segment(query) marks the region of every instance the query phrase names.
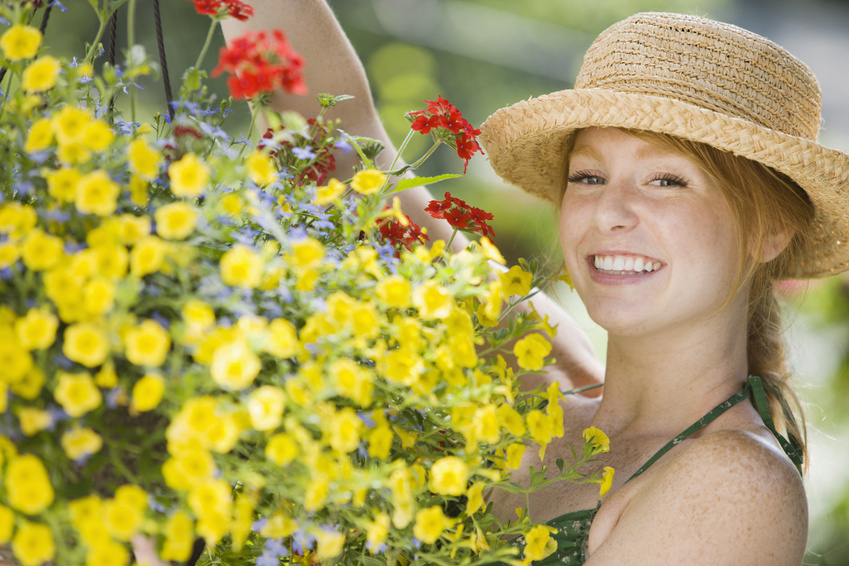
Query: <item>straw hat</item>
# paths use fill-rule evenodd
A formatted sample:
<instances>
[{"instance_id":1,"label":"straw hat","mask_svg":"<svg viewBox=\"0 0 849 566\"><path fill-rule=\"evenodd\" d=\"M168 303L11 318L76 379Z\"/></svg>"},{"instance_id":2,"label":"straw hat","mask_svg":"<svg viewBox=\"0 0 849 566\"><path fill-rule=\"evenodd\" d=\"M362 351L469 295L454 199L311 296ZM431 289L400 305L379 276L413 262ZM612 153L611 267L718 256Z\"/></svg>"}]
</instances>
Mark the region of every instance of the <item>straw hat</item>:
<instances>
[{"instance_id":1,"label":"straw hat","mask_svg":"<svg viewBox=\"0 0 849 566\"><path fill-rule=\"evenodd\" d=\"M496 173L507 181L547 201L556 202L566 177L564 147L570 133L576 129L595 126L647 130L701 142L764 164L787 175L808 193L815 207L814 230L787 278L817 277L849 269L849 155L817 144L821 110L821 91L811 69L775 43L739 27L689 15L662 13L639 13L604 30L587 51L573 90L559 91L498 110L482 125L481 141Z\"/></svg>"}]
</instances>

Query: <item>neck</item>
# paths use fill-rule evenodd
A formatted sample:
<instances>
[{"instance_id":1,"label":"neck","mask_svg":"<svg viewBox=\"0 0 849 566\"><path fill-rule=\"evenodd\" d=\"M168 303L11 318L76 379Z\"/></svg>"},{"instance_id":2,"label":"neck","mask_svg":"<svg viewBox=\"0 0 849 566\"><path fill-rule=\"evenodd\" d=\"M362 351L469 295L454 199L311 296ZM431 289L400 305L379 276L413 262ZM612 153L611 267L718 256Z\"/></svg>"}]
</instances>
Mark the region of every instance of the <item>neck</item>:
<instances>
[{"instance_id":1,"label":"neck","mask_svg":"<svg viewBox=\"0 0 849 566\"><path fill-rule=\"evenodd\" d=\"M674 435L693 423L711 409L738 391L747 377L747 325L745 307L738 304L698 324L688 324L685 328L675 327L651 335L633 336L609 336L604 394L593 424L613 436L621 433Z\"/></svg>"}]
</instances>

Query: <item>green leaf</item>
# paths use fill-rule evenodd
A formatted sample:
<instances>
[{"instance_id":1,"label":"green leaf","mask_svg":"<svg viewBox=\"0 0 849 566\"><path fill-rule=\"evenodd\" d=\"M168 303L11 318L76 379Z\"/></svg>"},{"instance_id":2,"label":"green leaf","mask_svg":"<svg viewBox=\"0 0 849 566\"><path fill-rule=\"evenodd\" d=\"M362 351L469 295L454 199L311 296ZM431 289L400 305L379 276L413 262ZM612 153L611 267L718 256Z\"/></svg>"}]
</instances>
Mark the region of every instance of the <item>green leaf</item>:
<instances>
[{"instance_id":1,"label":"green leaf","mask_svg":"<svg viewBox=\"0 0 849 566\"><path fill-rule=\"evenodd\" d=\"M354 96L348 95L338 95L336 96L325 93L321 93L317 95L317 98L322 107L326 108L334 106L340 102L346 100L355 98Z\"/></svg>"},{"instance_id":2,"label":"green leaf","mask_svg":"<svg viewBox=\"0 0 849 566\"><path fill-rule=\"evenodd\" d=\"M392 193L401 191L418 186L434 184L447 179L462 177L458 174L445 174L432 177L418 177L401 179Z\"/></svg>"},{"instance_id":3,"label":"green leaf","mask_svg":"<svg viewBox=\"0 0 849 566\"><path fill-rule=\"evenodd\" d=\"M563 473L564 463L564 462L562 458L557 458L555 462L560 472Z\"/></svg>"}]
</instances>

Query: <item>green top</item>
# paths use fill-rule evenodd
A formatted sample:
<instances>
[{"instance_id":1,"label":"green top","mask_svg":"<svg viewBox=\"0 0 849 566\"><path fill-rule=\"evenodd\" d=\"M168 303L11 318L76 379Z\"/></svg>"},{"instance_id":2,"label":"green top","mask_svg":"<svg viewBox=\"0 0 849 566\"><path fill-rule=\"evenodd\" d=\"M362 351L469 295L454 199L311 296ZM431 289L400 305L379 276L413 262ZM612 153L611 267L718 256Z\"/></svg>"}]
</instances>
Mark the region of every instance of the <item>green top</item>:
<instances>
[{"instance_id":1,"label":"green top","mask_svg":"<svg viewBox=\"0 0 849 566\"><path fill-rule=\"evenodd\" d=\"M661 448L626 481L630 481L641 474L672 448L708 424L732 407L750 396L754 405L765 424L776 438L801 475L802 452L799 446L787 440L776 431L769 411L768 402L760 376L749 376L743 389L724 402L720 404ZM588 534L593 520L601 504L600 500L595 508L568 513L550 520L546 524L557 529L551 536L557 542L557 550L547 557L532 564L538 565L561 564L571 566L581 566L586 560ZM516 543L524 547L524 538L518 538Z\"/></svg>"}]
</instances>

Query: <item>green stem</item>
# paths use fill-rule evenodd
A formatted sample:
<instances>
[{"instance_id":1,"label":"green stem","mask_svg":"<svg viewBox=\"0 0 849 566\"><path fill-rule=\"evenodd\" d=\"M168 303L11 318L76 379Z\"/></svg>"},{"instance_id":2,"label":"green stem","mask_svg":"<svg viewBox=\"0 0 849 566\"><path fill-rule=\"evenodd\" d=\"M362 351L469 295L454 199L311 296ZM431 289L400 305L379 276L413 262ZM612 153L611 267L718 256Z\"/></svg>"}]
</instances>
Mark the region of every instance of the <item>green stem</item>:
<instances>
[{"instance_id":1,"label":"green stem","mask_svg":"<svg viewBox=\"0 0 849 566\"><path fill-rule=\"evenodd\" d=\"M132 54L135 43L135 14L136 0L129 0L127 12L127 25L128 47L128 53ZM136 115L136 93L135 89L131 87L130 90L131 114L131 121L135 123Z\"/></svg>"},{"instance_id":2,"label":"green stem","mask_svg":"<svg viewBox=\"0 0 849 566\"><path fill-rule=\"evenodd\" d=\"M459 229L455 228L449 240L446 244L445 248L446 250L451 249L451 245L456 235L459 231Z\"/></svg>"},{"instance_id":3,"label":"green stem","mask_svg":"<svg viewBox=\"0 0 849 566\"><path fill-rule=\"evenodd\" d=\"M442 142L436 142L431 147L425 154L410 166L411 169L416 169L426 161L433 153L436 149Z\"/></svg>"},{"instance_id":4,"label":"green stem","mask_svg":"<svg viewBox=\"0 0 849 566\"><path fill-rule=\"evenodd\" d=\"M208 31L205 41L197 60L194 66L195 69L200 69L200 67L211 43L212 38L215 30L218 24L218 20L213 20Z\"/></svg>"},{"instance_id":5,"label":"green stem","mask_svg":"<svg viewBox=\"0 0 849 566\"><path fill-rule=\"evenodd\" d=\"M390 171L394 170L402 154L406 148L413 136L415 130L410 129L398 149L392 163L389 168Z\"/></svg>"},{"instance_id":6,"label":"green stem","mask_svg":"<svg viewBox=\"0 0 849 566\"><path fill-rule=\"evenodd\" d=\"M85 57L85 61L92 63L94 62L94 55L96 54L98 46L110 16L102 17L104 16L98 12L99 28L94 39L90 45Z\"/></svg>"},{"instance_id":7,"label":"green stem","mask_svg":"<svg viewBox=\"0 0 849 566\"><path fill-rule=\"evenodd\" d=\"M250 140L256 123L258 112L252 112L252 119L250 124L248 133L245 138L246 140ZM242 144L242 147L236 159L240 160L248 144Z\"/></svg>"}]
</instances>

